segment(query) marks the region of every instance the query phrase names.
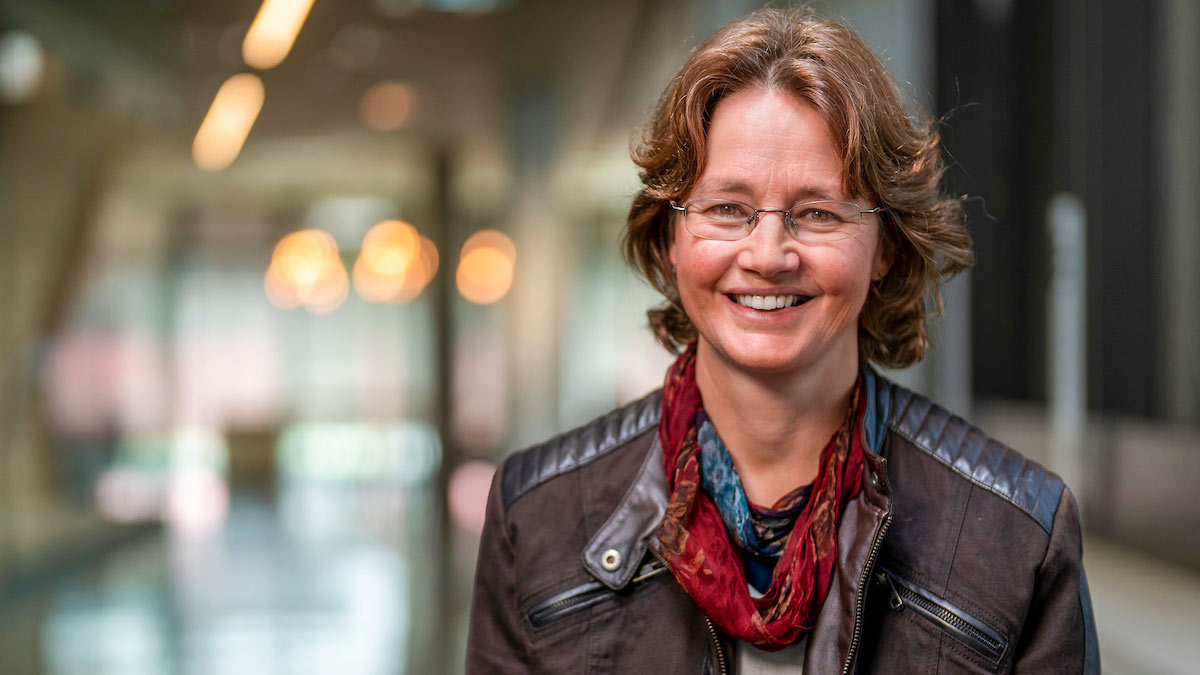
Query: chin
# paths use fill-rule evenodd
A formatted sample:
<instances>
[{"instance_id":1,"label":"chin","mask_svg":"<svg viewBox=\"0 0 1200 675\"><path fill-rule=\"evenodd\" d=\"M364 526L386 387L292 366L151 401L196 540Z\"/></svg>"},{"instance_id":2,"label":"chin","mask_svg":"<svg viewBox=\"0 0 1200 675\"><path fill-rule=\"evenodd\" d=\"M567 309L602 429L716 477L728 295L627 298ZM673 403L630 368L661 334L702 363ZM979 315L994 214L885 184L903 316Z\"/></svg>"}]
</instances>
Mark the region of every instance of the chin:
<instances>
[{"instance_id":1,"label":"chin","mask_svg":"<svg viewBox=\"0 0 1200 675\"><path fill-rule=\"evenodd\" d=\"M715 355L728 366L744 371L764 375L778 375L796 372L804 368L806 360L803 353L797 351L797 345L793 342L781 345L761 344L746 344L729 347L710 345Z\"/></svg>"},{"instance_id":2,"label":"chin","mask_svg":"<svg viewBox=\"0 0 1200 675\"><path fill-rule=\"evenodd\" d=\"M839 339L829 342L819 341L814 345L810 335L782 335L743 334L734 339L711 341L701 337L700 348L711 352L710 357L719 363L718 367L764 377L794 376L799 377L809 373L819 376L827 375L831 372L844 372L843 367L858 369L857 334L848 336L846 345Z\"/></svg>"}]
</instances>

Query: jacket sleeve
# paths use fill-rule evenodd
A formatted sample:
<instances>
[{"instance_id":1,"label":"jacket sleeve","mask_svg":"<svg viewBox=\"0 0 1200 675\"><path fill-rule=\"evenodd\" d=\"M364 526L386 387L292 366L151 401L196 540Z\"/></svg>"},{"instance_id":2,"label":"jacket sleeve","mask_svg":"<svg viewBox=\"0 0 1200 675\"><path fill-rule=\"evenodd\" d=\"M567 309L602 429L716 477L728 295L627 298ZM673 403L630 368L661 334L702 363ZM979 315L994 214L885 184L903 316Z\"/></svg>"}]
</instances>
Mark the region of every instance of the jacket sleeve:
<instances>
[{"instance_id":1,"label":"jacket sleeve","mask_svg":"<svg viewBox=\"0 0 1200 675\"><path fill-rule=\"evenodd\" d=\"M1099 654L1090 596L1082 561L1082 542L1077 504L1069 489L1064 487L1054 520L1049 544L1038 572L1033 598L1016 654L1015 673L1100 673Z\"/></svg>"},{"instance_id":2,"label":"jacket sleeve","mask_svg":"<svg viewBox=\"0 0 1200 675\"><path fill-rule=\"evenodd\" d=\"M514 550L501 494L501 483L504 465L500 464L492 481L487 503L486 517L478 554L468 637L466 671L469 675L499 673L528 673L529 668L515 584L516 576Z\"/></svg>"}]
</instances>

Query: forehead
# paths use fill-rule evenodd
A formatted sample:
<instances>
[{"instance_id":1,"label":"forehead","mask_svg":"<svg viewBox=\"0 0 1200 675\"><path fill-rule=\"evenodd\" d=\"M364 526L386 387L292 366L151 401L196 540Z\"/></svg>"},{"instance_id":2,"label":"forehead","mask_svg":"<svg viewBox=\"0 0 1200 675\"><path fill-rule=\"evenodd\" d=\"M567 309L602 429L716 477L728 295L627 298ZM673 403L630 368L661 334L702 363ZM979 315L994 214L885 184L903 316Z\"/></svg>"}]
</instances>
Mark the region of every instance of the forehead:
<instances>
[{"instance_id":1,"label":"forehead","mask_svg":"<svg viewBox=\"0 0 1200 675\"><path fill-rule=\"evenodd\" d=\"M788 93L770 89L751 89L738 92L721 100L714 108L706 141L705 163L692 194L717 192L719 196L733 196L787 198L847 198L843 162L826 123L816 108L806 101Z\"/></svg>"}]
</instances>

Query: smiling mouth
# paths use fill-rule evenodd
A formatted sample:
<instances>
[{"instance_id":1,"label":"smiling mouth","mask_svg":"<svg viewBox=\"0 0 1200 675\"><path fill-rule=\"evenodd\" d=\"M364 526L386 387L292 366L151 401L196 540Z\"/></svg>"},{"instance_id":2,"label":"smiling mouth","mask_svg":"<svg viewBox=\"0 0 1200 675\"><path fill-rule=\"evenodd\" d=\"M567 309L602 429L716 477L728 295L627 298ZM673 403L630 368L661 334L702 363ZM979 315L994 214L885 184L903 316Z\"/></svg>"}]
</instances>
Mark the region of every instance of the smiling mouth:
<instances>
[{"instance_id":1,"label":"smiling mouth","mask_svg":"<svg viewBox=\"0 0 1200 675\"><path fill-rule=\"evenodd\" d=\"M800 305L809 300L811 296L795 295L762 295L740 294L729 294L728 297L736 303L753 309L770 311L792 307Z\"/></svg>"}]
</instances>

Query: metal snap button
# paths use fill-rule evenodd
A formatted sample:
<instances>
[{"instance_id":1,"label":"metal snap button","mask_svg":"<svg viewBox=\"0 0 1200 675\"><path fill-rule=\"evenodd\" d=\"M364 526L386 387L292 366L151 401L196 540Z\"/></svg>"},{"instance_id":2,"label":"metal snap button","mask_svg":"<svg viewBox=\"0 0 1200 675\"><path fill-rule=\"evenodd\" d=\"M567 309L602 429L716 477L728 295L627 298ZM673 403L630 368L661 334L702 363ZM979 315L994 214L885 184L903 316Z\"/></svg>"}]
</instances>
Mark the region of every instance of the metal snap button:
<instances>
[{"instance_id":1,"label":"metal snap button","mask_svg":"<svg viewBox=\"0 0 1200 675\"><path fill-rule=\"evenodd\" d=\"M616 571L621 566L621 555L619 551L610 548L603 553L601 561L601 565L604 570L611 572Z\"/></svg>"},{"instance_id":2,"label":"metal snap button","mask_svg":"<svg viewBox=\"0 0 1200 675\"><path fill-rule=\"evenodd\" d=\"M871 471L870 476L871 484L874 486L878 486L879 481L877 472Z\"/></svg>"}]
</instances>

